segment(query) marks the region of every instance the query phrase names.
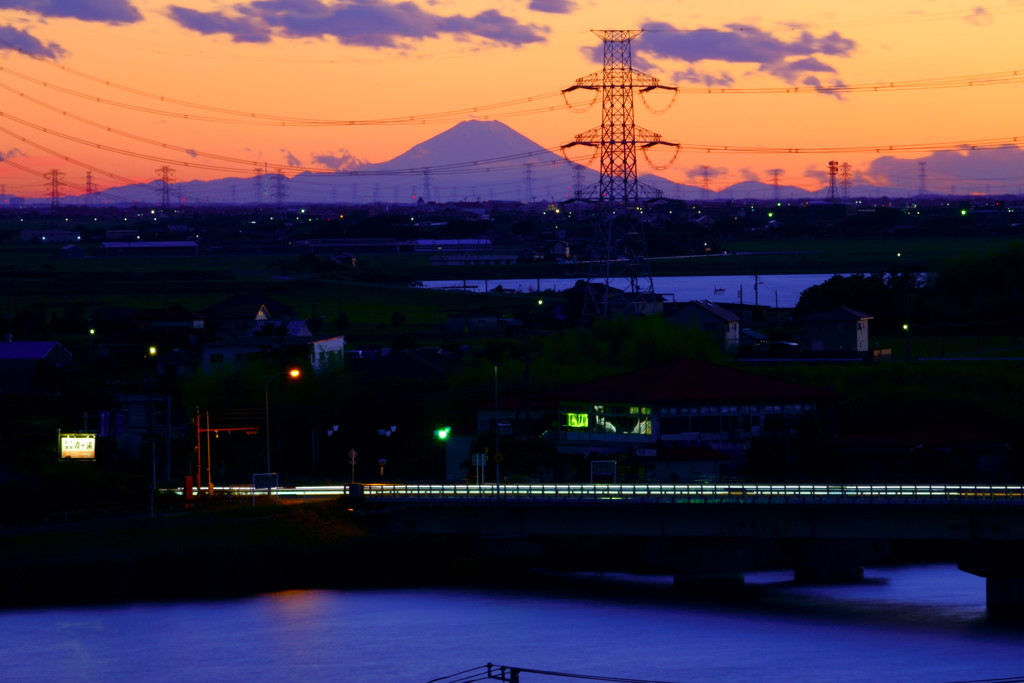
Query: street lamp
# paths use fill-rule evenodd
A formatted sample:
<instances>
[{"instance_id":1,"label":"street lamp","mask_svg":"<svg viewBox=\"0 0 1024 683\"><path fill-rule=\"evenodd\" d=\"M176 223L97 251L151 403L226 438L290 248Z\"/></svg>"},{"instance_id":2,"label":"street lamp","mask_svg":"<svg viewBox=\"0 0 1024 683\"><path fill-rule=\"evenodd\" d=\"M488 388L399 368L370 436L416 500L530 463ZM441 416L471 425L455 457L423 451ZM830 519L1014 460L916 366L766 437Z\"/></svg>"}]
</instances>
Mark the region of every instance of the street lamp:
<instances>
[{"instance_id":1,"label":"street lamp","mask_svg":"<svg viewBox=\"0 0 1024 683\"><path fill-rule=\"evenodd\" d=\"M274 374L268 378L265 384L265 424L266 446L266 473L271 473L270 421L269 400L269 385L275 379L282 376L287 376L293 379L298 379L301 375L301 371L297 368L293 368L283 372Z\"/></svg>"},{"instance_id":2,"label":"street lamp","mask_svg":"<svg viewBox=\"0 0 1024 683\"><path fill-rule=\"evenodd\" d=\"M441 479L442 483L446 481L446 470L447 466L446 457L446 444L451 432L451 426L446 426L434 429L434 436L439 446L441 462Z\"/></svg>"}]
</instances>

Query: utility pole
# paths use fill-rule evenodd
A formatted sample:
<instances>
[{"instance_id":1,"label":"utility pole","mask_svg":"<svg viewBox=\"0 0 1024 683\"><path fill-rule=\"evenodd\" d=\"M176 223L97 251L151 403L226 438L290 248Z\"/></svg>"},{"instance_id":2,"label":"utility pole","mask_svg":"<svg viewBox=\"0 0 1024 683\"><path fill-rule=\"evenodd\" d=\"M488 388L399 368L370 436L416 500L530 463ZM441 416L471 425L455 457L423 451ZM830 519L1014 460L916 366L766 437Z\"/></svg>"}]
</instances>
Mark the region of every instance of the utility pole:
<instances>
[{"instance_id":1,"label":"utility pole","mask_svg":"<svg viewBox=\"0 0 1024 683\"><path fill-rule=\"evenodd\" d=\"M599 92L602 104L601 126L576 135L574 141L563 146L563 150L575 146L598 147L600 155L600 179L585 192L597 204L597 219L582 314L585 323L596 317L609 318L622 313L652 313L656 297L654 292L641 216L641 199L660 197L660 192L653 188L642 186L637 177L636 155L638 147L645 151L657 145L679 146L662 140L660 135L634 125L634 90L643 94L659 89L676 92L676 88L660 85L657 79L632 68L631 41L641 34L643 30L593 30L603 40L603 69L578 79L564 94L579 89ZM627 281L629 289L620 297L611 297L612 282Z\"/></svg>"},{"instance_id":2,"label":"utility pole","mask_svg":"<svg viewBox=\"0 0 1024 683\"><path fill-rule=\"evenodd\" d=\"M828 166L829 184L827 198L829 202L834 202L838 199L837 192L837 178L839 165L837 161L829 161Z\"/></svg>"}]
</instances>

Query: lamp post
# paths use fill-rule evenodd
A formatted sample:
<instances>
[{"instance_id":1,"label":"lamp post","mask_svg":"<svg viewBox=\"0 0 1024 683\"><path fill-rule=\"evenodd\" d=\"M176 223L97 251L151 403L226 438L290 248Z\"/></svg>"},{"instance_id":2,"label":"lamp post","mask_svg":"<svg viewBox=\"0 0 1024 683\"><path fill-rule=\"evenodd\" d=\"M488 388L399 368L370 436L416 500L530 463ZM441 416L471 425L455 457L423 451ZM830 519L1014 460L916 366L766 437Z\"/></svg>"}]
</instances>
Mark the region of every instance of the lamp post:
<instances>
[{"instance_id":1,"label":"lamp post","mask_svg":"<svg viewBox=\"0 0 1024 683\"><path fill-rule=\"evenodd\" d=\"M451 432L451 427L445 426L434 430L434 435L439 446L441 463L441 483L447 482L446 471L447 464L446 459L446 444Z\"/></svg>"},{"instance_id":2,"label":"lamp post","mask_svg":"<svg viewBox=\"0 0 1024 683\"><path fill-rule=\"evenodd\" d=\"M494 451L495 473L495 483L496 489L500 487L501 482L500 475L500 463L501 457L499 447L499 404L498 381L498 371L499 365L495 363L494 368Z\"/></svg>"},{"instance_id":3,"label":"lamp post","mask_svg":"<svg viewBox=\"0 0 1024 683\"><path fill-rule=\"evenodd\" d=\"M274 374L267 379L265 383L265 426L266 448L266 472L271 474L271 457L270 424L269 397L269 387L271 382L278 377L285 376L295 379L301 376L301 371L297 368L293 368L283 372Z\"/></svg>"}]
</instances>

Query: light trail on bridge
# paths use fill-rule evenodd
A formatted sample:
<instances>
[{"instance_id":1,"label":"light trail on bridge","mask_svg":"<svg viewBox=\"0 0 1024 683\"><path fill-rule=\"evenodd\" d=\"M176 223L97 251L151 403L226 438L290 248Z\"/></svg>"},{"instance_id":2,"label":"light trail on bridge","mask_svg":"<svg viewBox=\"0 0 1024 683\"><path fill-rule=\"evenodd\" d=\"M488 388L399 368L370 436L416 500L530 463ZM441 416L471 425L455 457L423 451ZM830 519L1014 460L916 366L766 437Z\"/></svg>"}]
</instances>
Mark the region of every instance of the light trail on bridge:
<instances>
[{"instance_id":1,"label":"light trail on bridge","mask_svg":"<svg viewBox=\"0 0 1024 683\"><path fill-rule=\"evenodd\" d=\"M473 503L631 503L684 504L711 502L766 504L894 504L1024 505L1024 487L1012 485L936 484L757 484L753 483L677 484L573 484L366 484L254 488L250 485L217 486L212 489L214 494L233 497L270 495L288 499L308 500L344 496L371 501ZM184 496L183 487L163 491Z\"/></svg>"}]
</instances>

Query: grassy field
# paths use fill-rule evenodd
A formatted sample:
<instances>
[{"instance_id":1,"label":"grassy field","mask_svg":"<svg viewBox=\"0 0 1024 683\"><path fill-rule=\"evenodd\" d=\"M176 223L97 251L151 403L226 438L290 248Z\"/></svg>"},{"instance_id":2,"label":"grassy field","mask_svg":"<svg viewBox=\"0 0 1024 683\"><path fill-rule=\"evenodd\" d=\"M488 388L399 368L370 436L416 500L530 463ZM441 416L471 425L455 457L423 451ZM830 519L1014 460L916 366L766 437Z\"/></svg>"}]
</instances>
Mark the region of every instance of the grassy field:
<instances>
[{"instance_id":1,"label":"grassy field","mask_svg":"<svg viewBox=\"0 0 1024 683\"><path fill-rule=\"evenodd\" d=\"M394 334L397 327L438 329L440 321L457 311L511 314L530 305L530 297L511 294L480 295L403 286L399 282L449 279L559 277L586 277L588 265L539 263L512 267L446 268L428 266L421 255L374 255L361 258L358 267L312 273L296 269L296 255L266 254L226 255L211 254L192 257L140 257L62 258L58 247L34 245L6 245L0 248L0 305L12 316L29 309L59 319L76 310L86 321L98 308L115 307L146 309L179 306L199 311L240 291L260 291L291 306L304 318L322 318L330 324L344 314L353 333ZM947 261L966 254L990 252L1011 243L1011 239L985 236L974 238L924 238L736 241L726 244L729 254L695 258L651 259L654 275L681 275L882 272L895 270L932 271Z\"/></svg>"},{"instance_id":2,"label":"grassy field","mask_svg":"<svg viewBox=\"0 0 1024 683\"><path fill-rule=\"evenodd\" d=\"M729 256L712 258L657 260L653 264L656 274L749 274L887 272L895 270L926 272L934 271L948 261L969 254L980 254L1000 250L1017 239L1005 237L980 236L976 237L867 239L791 240L738 240L725 243Z\"/></svg>"},{"instance_id":3,"label":"grassy field","mask_svg":"<svg viewBox=\"0 0 1024 683\"><path fill-rule=\"evenodd\" d=\"M300 272L293 268L295 257L258 255L145 258L106 258L68 259L56 257L52 247L7 247L0 249L0 305L11 318L27 310L48 320L81 319L66 326L61 339L78 336L83 342L91 321L102 309L121 308L143 310L180 306L198 312L239 292L256 291L292 307L300 318L324 320L326 332L337 331L336 322L343 316L348 322L345 333L367 338L391 338L397 334L439 330L442 321L454 312L484 312L509 316L533 304L534 298L512 293L483 295L385 283L405 279L404 268L392 262L371 265L357 273L347 270L318 273Z\"/></svg>"}]
</instances>

